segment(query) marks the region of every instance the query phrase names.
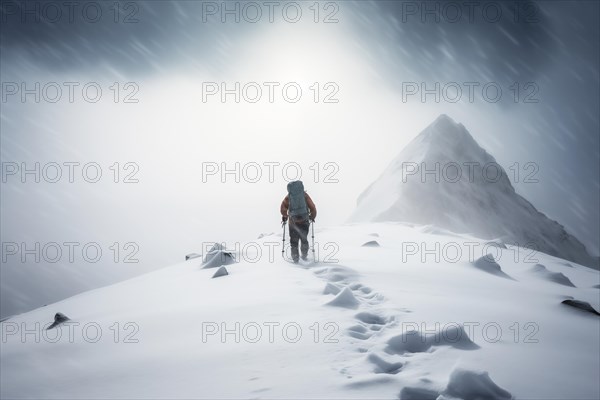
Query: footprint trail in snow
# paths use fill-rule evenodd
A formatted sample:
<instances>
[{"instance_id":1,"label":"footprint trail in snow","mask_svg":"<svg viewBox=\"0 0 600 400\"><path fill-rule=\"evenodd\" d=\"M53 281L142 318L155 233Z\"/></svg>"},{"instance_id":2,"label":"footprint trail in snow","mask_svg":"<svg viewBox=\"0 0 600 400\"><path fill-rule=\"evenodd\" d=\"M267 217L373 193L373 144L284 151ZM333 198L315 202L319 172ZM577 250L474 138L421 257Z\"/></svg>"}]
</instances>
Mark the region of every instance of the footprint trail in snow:
<instances>
[{"instance_id":1,"label":"footprint trail in snow","mask_svg":"<svg viewBox=\"0 0 600 400\"><path fill-rule=\"evenodd\" d=\"M341 368L340 372L350 379L354 377L351 371L355 368L364 369L359 366L365 362L370 365L373 376L354 380L346 386L358 388L374 385L395 382L392 377L401 374L413 354L425 354L430 357L437 349L445 347L463 351L478 350L479 346L472 341L462 326L457 326L431 336L417 331L402 332L388 339L383 348L377 338L383 337L384 333L397 327L397 315L386 315L386 311L381 305L386 299L382 294L360 282L360 275L351 268L338 264L323 266L316 263L304 268L311 269L316 276L326 281L322 294L332 298L323 304L328 307L336 307L358 311L354 316L356 323L343 330L348 338L357 341L356 352L361 355L356 364ZM512 395L495 384L485 371L478 372L456 368L450 373L448 386L442 391L435 389L429 379L420 379L426 387L403 386L399 394L399 399L469 399L474 398L511 399ZM360 246L375 249L380 248L378 241L370 241ZM476 265L487 272L499 274L509 279L513 279L495 270L491 271ZM380 237L375 233L370 236Z\"/></svg>"}]
</instances>

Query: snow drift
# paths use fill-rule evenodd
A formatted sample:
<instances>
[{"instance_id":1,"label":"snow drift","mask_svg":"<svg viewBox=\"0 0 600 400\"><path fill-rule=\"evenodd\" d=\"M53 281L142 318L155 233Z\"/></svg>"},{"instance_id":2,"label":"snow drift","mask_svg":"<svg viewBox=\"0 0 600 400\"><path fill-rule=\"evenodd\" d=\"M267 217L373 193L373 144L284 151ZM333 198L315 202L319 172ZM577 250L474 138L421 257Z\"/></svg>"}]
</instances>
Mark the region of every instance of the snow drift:
<instances>
[{"instance_id":1,"label":"snow drift","mask_svg":"<svg viewBox=\"0 0 600 400\"><path fill-rule=\"evenodd\" d=\"M231 251L232 264L213 268L205 267L223 248L115 285L93 290L0 322L2 341L0 348L0 397L48 399L196 398L411 399L597 399L600 395L599 381L600 319L597 314L600 272L541 253L537 265L522 258L515 260L510 245L494 254L492 272L500 270L514 279L479 269L473 264L488 254L483 251L472 259L465 250L460 259L452 262L414 256L403 260L403 243L409 240L427 244L456 242L455 235L425 232L421 228L395 223L376 223L317 229L318 242L339 244L338 262L295 265L277 258L247 256L241 251ZM264 236L258 243L263 250L282 240L280 235ZM361 246L376 230L380 247ZM226 268L228 274L212 280L218 268ZM549 273L564 276L559 283Z\"/></svg>"}]
</instances>

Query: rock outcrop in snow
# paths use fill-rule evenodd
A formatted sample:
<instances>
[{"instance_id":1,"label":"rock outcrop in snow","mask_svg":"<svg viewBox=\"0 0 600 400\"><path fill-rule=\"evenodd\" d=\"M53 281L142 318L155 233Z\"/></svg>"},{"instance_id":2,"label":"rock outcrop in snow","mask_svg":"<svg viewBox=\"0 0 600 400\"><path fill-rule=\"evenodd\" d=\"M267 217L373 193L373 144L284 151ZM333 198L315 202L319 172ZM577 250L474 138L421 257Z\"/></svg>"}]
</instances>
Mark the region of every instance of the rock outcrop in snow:
<instances>
[{"instance_id":1,"label":"rock outcrop in snow","mask_svg":"<svg viewBox=\"0 0 600 400\"><path fill-rule=\"evenodd\" d=\"M201 255L196 253L190 253L185 256L185 260L188 261L188 260L201 257Z\"/></svg>"},{"instance_id":2,"label":"rock outcrop in snow","mask_svg":"<svg viewBox=\"0 0 600 400\"><path fill-rule=\"evenodd\" d=\"M215 273L212 277L212 278L216 278L229 275L228 271L227 270L224 266L221 266Z\"/></svg>"},{"instance_id":3,"label":"rock outcrop in snow","mask_svg":"<svg viewBox=\"0 0 600 400\"><path fill-rule=\"evenodd\" d=\"M223 265L229 265L234 263L235 261L232 254L225 249L221 244L215 243L209 251L205 254L203 261L202 268L215 268L219 267Z\"/></svg>"},{"instance_id":4,"label":"rock outcrop in snow","mask_svg":"<svg viewBox=\"0 0 600 400\"><path fill-rule=\"evenodd\" d=\"M593 314L600 316L600 313L593 308L588 302L572 299L568 299L561 302L564 304L578 309Z\"/></svg>"},{"instance_id":5,"label":"rock outcrop in snow","mask_svg":"<svg viewBox=\"0 0 600 400\"><path fill-rule=\"evenodd\" d=\"M535 274L541 278L562 285L572 287L576 287L569 279L569 278L562 273L549 271L545 266L540 264L537 264L530 270Z\"/></svg>"},{"instance_id":6,"label":"rock outcrop in snow","mask_svg":"<svg viewBox=\"0 0 600 400\"><path fill-rule=\"evenodd\" d=\"M502 271L501 267L495 260L491 254L486 255L481 257L473 262L472 265L476 268L484 272L500 277L508 279L515 280L503 271Z\"/></svg>"},{"instance_id":7,"label":"rock outcrop in snow","mask_svg":"<svg viewBox=\"0 0 600 400\"><path fill-rule=\"evenodd\" d=\"M52 329L65 322L70 320L67 316L60 312L57 312L54 317L54 322L46 329L48 330Z\"/></svg>"},{"instance_id":8,"label":"rock outcrop in snow","mask_svg":"<svg viewBox=\"0 0 600 400\"><path fill-rule=\"evenodd\" d=\"M468 233L484 239L499 239L506 243L530 248L598 269L598 258L592 257L581 242L567 232L563 226L547 217L521 196L516 193L504 169L476 142L463 125L455 122L449 116L441 115L405 147L378 179L374 182L359 196L357 208L350 219L354 222L381 221L400 221L427 225L431 224L459 233Z\"/></svg>"},{"instance_id":9,"label":"rock outcrop in snow","mask_svg":"<svg viewBox=\"0 0 600 400\"><path fill-rule=\"evenodd\" d=\"M380 247L379 243L376 241L370 241L363 244L362 247Z\"/></svg>"}]
</instances>

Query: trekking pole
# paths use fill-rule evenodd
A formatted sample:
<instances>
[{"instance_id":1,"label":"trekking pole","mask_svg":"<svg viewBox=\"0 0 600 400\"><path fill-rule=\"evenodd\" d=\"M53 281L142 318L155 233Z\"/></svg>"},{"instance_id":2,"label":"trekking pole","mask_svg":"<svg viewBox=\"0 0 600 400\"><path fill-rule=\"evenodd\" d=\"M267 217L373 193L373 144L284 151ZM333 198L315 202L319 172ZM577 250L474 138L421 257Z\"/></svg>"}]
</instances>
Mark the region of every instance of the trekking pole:
<instances>
[{"instance_id":1,"label":"trekking pole","mask_svg":"<svg viewBox=\"0 0 600 400\"><path fill-rule=\"evenodd\" d=\"M286 221L282 221L283 232L282 239L282 258L286 259L285 258L284 254L285 252L285 233Z\"/></svg>"},{"instance_id":2,"label":"trekking pole","mask_svg":"<svg viewBox=\"0 0 600 400\"><path fill-rule=\"evenodd\" d=\"M314 239L314 221L315 220L311 221L312 233L311 235L312 239L312 244L313 262L317 263L316 262L315 252Z\"/></svg>"}]
</instances>

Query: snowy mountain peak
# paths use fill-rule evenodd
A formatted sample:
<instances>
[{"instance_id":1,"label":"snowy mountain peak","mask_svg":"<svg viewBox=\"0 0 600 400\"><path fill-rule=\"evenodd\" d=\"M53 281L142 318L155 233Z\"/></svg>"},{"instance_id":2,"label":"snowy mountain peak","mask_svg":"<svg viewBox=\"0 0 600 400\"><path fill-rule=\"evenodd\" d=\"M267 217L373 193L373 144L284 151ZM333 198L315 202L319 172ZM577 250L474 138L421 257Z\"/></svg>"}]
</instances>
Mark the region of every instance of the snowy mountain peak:
<instances>
[{"instance_id":1,"label":"snowy mountain peak","mask_svg":"<svg viewBox=\"0 0 600 400\"><path fill-rule=\"evenodd\" d=\"M478 165L482 166L493 164L501 169L494 158L481 147L463 125L456 122L446 114L442 114L415 138L395 159L395 163L407 169L407 175L413 166L408 160L419 163L429 163L434 167L439 164L440 174L450 175L452 164L454 163L475 169ZM498 181L513 189L503 168L498 175ZM476 174L472 179L473 183L485 183L485 180L477 179ZM420 174L424 174L430 169L422 169ZM452 176L447 176L452 180Z\"/></svg>"},{"instance_id":2,"label":"snowy mountain peak","mask_svg":"<svg viewBox=\"0 0 600 400\"><path fill-rule=\"evenodd\" d=\"M468 138L472 139L471 136L463 125L455 122L452 118L445 114L440 114L421 134L429 139L439 139L443 137L452 139L456 142Z\"/></svg>"},{"instance_id":3,"label":"snowy mountain peak","mask_svg":"<svg viewBox=\"0 0 600 400\"><path fill-rule=\"evenodd\" d=\"M442 114L437 118L424 130L419 134L415 140L419 139L423 142L434 144L439 147L443 144L454 146L465 144L472 145L476 143L470 134L462 124L456 122L451 118L445 114Z\"/></svg>"},{"instance_id":4,"label":"snowy mountain peak","mask_svg":"<svg viewBox=\"0 0 600 400\"><path fill-rule=\"evenodd\" d=\"M454 120L443 113L418 136L423 135L422 142L429 144L428 151L429 158L436 158L438 162L440 157L451 154L456 157L464 157L468 155L471 157L479 153L480 156L488 161L494 159L482 149L463 125L454 121Z\"/></svg>"},{"instance_id":5,"label":"snowy mountain peak","mask_svg":"<svg viewBox=\"0 0 600 400\"><path fill-rule=\"evenodd\" d=\"M358 205L350 220L356 222L379 221L398 221L437 226L458 233L466 233L485 239L498 239L506 243L530 248L596 268L599 260L589 255L581 242L565 231L564 227L537 211L533 205L516 193L505 171L488 152L479 145L463 125L443 113L405 147L376 181L371 184L358 198Z\"/></svg>"},{"instance_id":6,"label":"snowy mountain peak","mask_svg":"<svg viewBox=\"0 0 600 400\"><path fill-rule=\"evenodd\" d=\"M484 185L490 182L501 185L505 191L515 192L504 170L489 153L478 144L468 131L463 124L456 122L446 114L442 114L405 147L392 162L385 174L400 174L404 183L409 183L413 176L418 177L420 181L436 181L447 180L454 181L457 174L464 175L473 185ZM358 198L360 203L368 190Z\"/></svg>"}]
</instances>

